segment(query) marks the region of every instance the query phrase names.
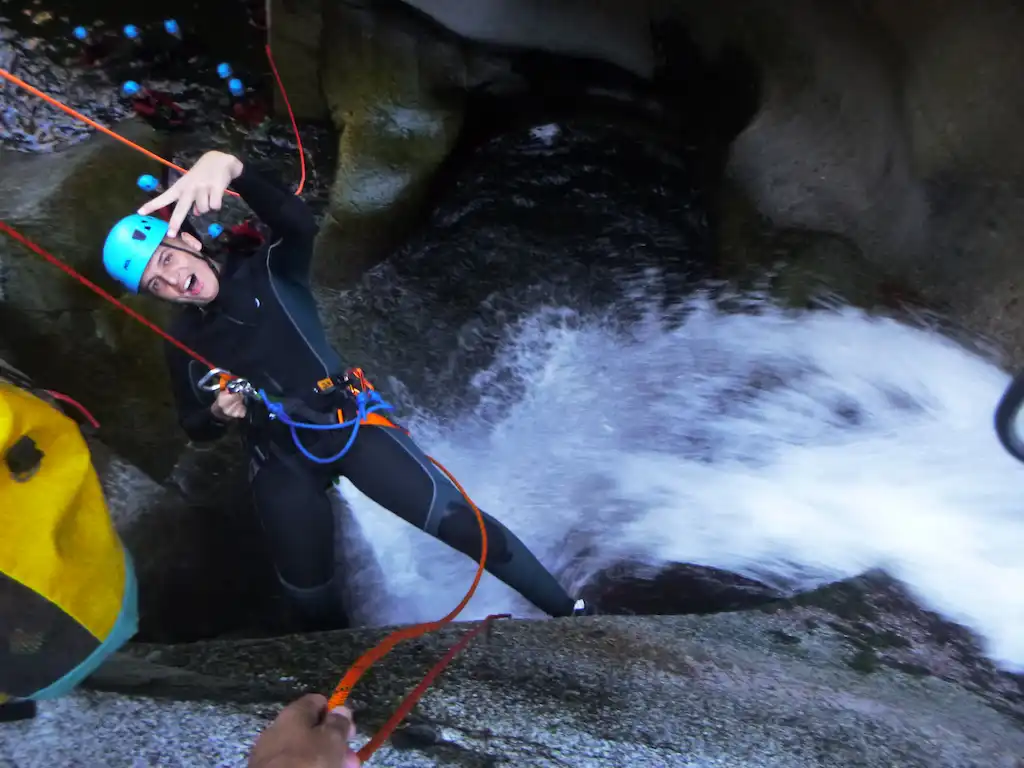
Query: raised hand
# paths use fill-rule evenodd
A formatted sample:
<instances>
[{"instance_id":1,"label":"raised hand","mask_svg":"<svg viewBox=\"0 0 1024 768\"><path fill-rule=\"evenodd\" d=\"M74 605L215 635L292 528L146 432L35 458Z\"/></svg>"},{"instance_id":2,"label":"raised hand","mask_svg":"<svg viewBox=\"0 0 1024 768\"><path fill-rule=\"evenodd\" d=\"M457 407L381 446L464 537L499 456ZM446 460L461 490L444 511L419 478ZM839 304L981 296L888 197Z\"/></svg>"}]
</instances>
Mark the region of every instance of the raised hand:
<instances>
[{"instance_id":1,"label":"raised hand","mask_svg":"<svg viewBox=\"0 0 1024 768\"><path fill-rule=\"evenodd\" d=\"M243 164L237 157L218 151L211 151L203 155L184 176L180 178L164 192L141 207L137 212L141 215L146 215L173 203L175 207L169 221L168 237L176 237L190 209L194 208L196 216L221 208L223 196L229 185L242 173Z\"/></svg>"}]
</instances>

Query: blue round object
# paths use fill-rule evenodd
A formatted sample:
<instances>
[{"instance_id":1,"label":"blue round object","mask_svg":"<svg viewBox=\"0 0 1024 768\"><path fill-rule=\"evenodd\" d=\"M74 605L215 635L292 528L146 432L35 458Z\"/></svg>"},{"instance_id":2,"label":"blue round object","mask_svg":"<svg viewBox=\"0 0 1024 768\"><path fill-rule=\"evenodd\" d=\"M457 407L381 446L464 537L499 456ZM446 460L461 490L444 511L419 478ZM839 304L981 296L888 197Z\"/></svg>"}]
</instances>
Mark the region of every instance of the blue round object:
<instances>
[{"instance_id":1,"label":"blue round object","mask_svg":"<svg viewBox=\"0 0 1024 768\"><path fill-rule=\"evenodd\" d=\"M139 33L138 29L135 25L129 24L123 28L124 35L130 39L134 39L138 37Z\"/></svg>"},{"instance_id":2,"label":"blue round object","mask_svg":"<svg viewBox=\"0 0 1024 768\"><path fill-rule=\"evenodd\" d=\"M145 174L139 177L136 184L143 190L149 192L156 191L159 187L160 183L153 175Z\"/></svg>"},{"instance_id":3,"label":"blue round object","mask_svg":"<svg viewBox=\"0 0 1024 768\"><path fill-rule=\"evenodd\" d=\"M214 223L209 225L207 231L210 237L216 239L223 233L224 229L222 225L218 223Z\"/></svg>"},{"instance_id":4,"label":"blue round object","mask_svg":"<svg viewBox=\"0 0 1024 768\"><path fill-rule=\"evenodd\" d=\"M232 74L232 69L228 63L220 63L217 67L217 74L221 79L225 79L229 78Z\"/></svg>"},{"instance_id":5,"label":"blue round object","mask_svg":"<svg viewBox=\"0 0 1024 768\"><path fill-rule=\"evenodd\" d=\"M180 32L180 28L176 20L172 19L164 20L164 27L168 34L173 35L178 35Z\"/></svg>"},{"instance_id":6,"label":"blue round object","mask_svg":"<svg viewBox=\"0 0 1024 768\"><path fill-rule=\"evenodd\" d=\"M128 80L123 84L122 89L123 93L128 96L134 95L141 90L141 86L136 82L132 80Z\"/></svg>"},{"instance_id":7,"label":"blue round object","mask_svg":"<svg viewBox=\"0 0 1024 768\"><path fill-rule=\"evenodd\" d=\"M73 33L74 37L80 40L85 40L88 36L88 30L83 26L78 26L74 28Z\"/></svg>"},{"instance_id":8,"label":"blue round object","mask_svg":"<svg viewBox=\"0 0 1024 768\"><path fill-rule=\"evenodd\" d=\"M106 239L103 249L103 263L108 274L132 292L137 293L144 272L168 230L168 223L154 217L134 214L120 220L111 230Z\"/></svg>"},{"instance_id":9,"label":"blue round object","mask_svg":"<svg viewBox=\"0 0 1024 768\"><path fill-rule=\"evenodd\" d=\"M241 95L244 91L244 87L240 79L236 78L232 78L228 83L228 87L230 91L233 95L237 96Z\"/></svg>"}]
</instances>

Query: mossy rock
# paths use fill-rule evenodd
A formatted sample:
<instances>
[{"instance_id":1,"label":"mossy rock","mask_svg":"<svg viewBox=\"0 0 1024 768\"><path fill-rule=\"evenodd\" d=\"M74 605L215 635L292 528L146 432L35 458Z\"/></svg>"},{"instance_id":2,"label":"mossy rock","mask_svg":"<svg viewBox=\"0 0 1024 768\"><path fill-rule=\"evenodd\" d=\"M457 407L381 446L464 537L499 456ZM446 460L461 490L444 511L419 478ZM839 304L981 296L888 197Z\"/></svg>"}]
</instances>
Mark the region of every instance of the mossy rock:
<instances>
[{"instance_id":1,"label":"mossy rock","mask_svg":"<svg viewBox=\"0 0 1024 768\"><path fill-rule=\"evenodd\" d=\"M430 181L457 142L462 124L464 67L461 51L451 38L436 39L427 23L400 7L379 13L334 2L324 3L321 84L334 123L340 133L337 172L331 192L329 212L317 245L317 279L332 287L349 282L398 243L422 208Z\"/></svg>"},{"instance_id":2,"label":"mossy rock","mask_svg":"<svg viewBox=\"0 0 1024 768\"><path fill-rule=\"evenodd\" d=\"M162 342L157 335L54 266L7 237L0 240L4 279L2 312L8 344L18 363L46 386L67 391L88 406L100 421L106 443L159 478L167 473L184 443L171 404ZM125 293L103 272L101 246L112 222L136 209L146 199L135 184L138 175L154 172L153 161L99 134L86 142L57 153L40 155L2 155L0 178L0 217L87 278L162 326L167 318L167 307ZM163 148L157 134L140 122L130 121L115 128L129 139L159 154Z\"/></svg>"}]
</instances>

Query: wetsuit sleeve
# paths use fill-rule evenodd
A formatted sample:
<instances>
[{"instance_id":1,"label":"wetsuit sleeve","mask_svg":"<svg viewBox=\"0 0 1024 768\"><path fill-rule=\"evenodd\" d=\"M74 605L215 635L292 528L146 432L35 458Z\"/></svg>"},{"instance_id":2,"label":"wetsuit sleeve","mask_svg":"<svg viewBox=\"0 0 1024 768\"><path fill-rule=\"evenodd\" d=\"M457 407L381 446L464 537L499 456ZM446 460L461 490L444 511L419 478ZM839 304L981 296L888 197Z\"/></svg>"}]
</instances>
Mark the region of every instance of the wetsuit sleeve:
<instances>
[{"instance_id":1,"label":"wetsuit sleeve","mask_svg":"<svg viewBox=\"0 0 1024 768\"><path fill-rule=\"evenodd\" d=\"M166 344L165 348L173 395L177 406L179 424L193 442L209 442L219 439L227 432L228 424L215 418L210 410L214 397L201 399L192 379L193 371L192 360L183 352L171 344Z\"/></svg>"},{"instance_id":2,"label":"wetsuit sleeve","mask_svg":"<svg viewBox=\"0 0 1024 768\"><path fill-rule=\"evenodd\" d=\"M231 185L260 221L270 229L272 234L271 242L276 243L272 268L277 273L290 278L303 281L308 280L314 241L317 231L316 220L307 205L268 171L254 167L252 162L243 161L243 170Z\"/></svg>"}]
</instances>

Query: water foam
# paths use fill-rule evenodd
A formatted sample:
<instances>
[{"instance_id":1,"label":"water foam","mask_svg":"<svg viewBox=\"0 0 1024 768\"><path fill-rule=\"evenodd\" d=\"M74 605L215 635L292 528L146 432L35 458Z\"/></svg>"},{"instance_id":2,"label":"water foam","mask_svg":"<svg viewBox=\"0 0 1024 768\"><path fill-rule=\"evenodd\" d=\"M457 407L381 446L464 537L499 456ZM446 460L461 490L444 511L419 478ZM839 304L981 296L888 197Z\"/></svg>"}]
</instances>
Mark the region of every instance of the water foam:
<instances>
[{"instance_id":1,"label":"water foam","mask_svg":"<svg viewBox=\"0 0 1024 768\"><path fill-rule=\"evenodd\" d=\"M424 415L406 421L422 446L451 469L479 504L514 529L548 566L578 584L613 561L629 558L655 565L683 561L727 569L793 590L802 590L878 567L907 584L925 605L979 632L993 658L1012 669L1024 669L1024 514L1024 468L1003 452L992 429L992 412L1009 377L1003 371L938 334L851 309L787 312L767 306L755 313L727 314L700 298L691 304L683 321L670 326L653 308L631 325L554 310L539 311L512 334L495 364L475 378L483 400L462 422L445 426ZM364 572L359 591L373 589L364 622L382 624L436 619L456 605L472 579L474 564L385 512L344 482L338 487L353 509L348 538L368 541L380 569L375 578ZM501 610L528 617L536 612L488 574L462 618L473 619ZM581 562L574 556L588 545L592 551Z\"/></svg>"}]
</instances>

